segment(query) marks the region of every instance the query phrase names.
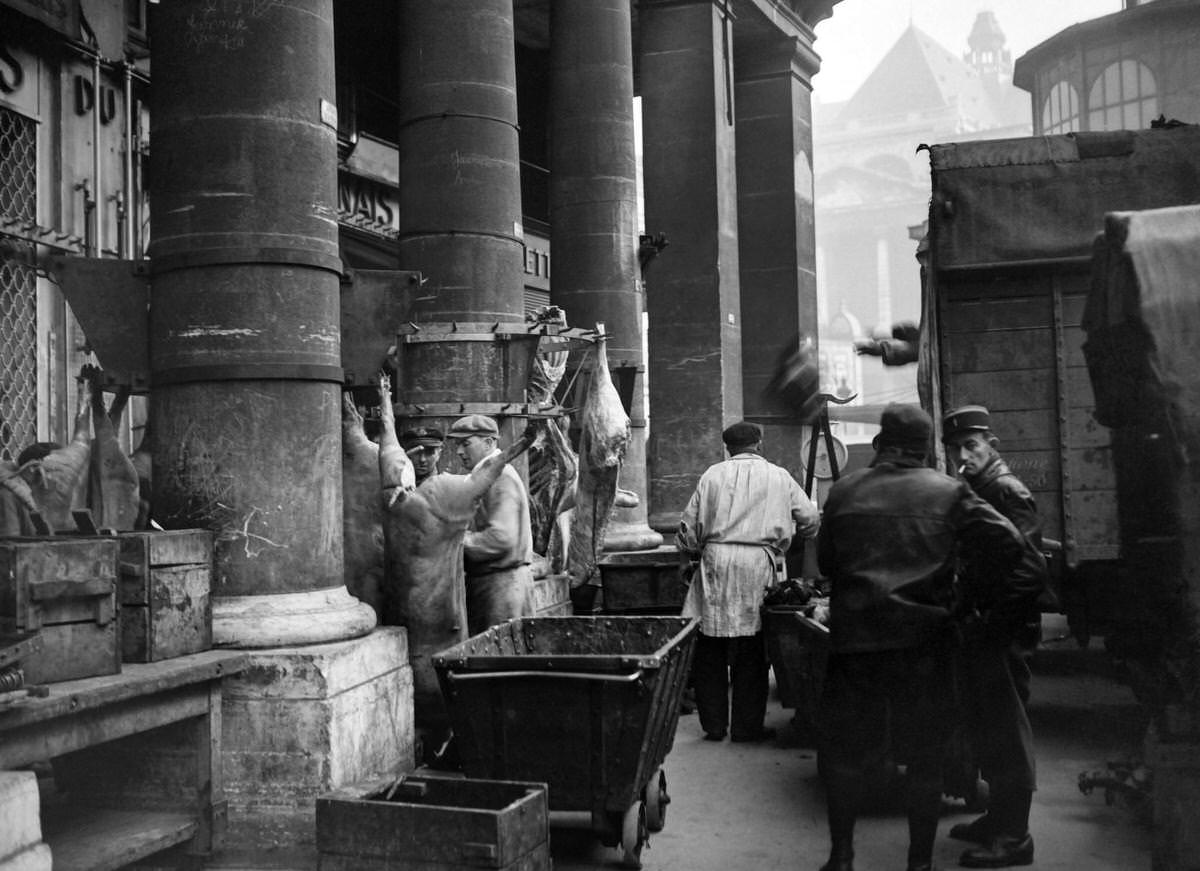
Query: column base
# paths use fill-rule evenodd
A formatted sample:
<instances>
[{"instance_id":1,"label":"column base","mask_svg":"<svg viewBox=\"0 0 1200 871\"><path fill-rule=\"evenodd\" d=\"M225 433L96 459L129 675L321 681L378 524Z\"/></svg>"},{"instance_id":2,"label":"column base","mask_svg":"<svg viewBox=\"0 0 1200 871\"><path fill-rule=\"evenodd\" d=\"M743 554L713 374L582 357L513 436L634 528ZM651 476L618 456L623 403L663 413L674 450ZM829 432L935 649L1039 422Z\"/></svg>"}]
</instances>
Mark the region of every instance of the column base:
<instances>
[{"instance_id":1,"label":"column base","mask_svg":"<svg viewBox=\"0 0 1200 871\"><path fill-rule=\"evenodd\" d=\"M409 664L406 631L398 627L381 627L365 637L329 644L255 651L246 670L223 681L223 770L229 817L223 846L205 865L210 868L315 867L314 801L321 794L357 781L391 778L415 768L412 671Z\"/></svg>"},{"instance_id":2,"label":"column base","mask_svg":"<svg viewBox=\"0 0 1200 871\"><path fill-rule=\"evenodd\" d=\"M377 618L374 609L352 596L343 585L338 587L296 593L238 596L214 596L213 601L213 645L243 648L267 648L335 642L365 636L376 626Z\"/></svg>"},{"instance_id":3,"label":"column base","mask_svg":"<svg viewBox=\"0 0 1200 871\"><path fill-rule=\"evenodd\" d=\"M636 551L651 550L662 546L664 540L662 534L652 529L643 521L624 522L613 520L608 526L604 539L603 547L604 551Z\"/></svg>"}]
</instances>

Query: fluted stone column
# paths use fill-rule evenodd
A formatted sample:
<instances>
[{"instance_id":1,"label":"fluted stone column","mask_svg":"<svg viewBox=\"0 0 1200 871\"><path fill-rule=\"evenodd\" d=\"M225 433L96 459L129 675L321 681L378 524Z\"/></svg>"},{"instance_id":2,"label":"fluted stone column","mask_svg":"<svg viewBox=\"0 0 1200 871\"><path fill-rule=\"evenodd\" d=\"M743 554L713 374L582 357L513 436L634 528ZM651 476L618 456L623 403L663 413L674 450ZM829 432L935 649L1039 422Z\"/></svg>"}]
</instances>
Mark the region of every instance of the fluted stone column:
<instances>
[{"instance_id":1,"label":"fluted stone column","mask_svg":"<svg viewBox=\"0 0 1200 871\"><path fill-rule=\"evenodd\" d=\"M573 326L584 327L605 323L610 367L632 367L636 373L630 414L632 437L621 471L620 486L639 495L639 507L617 509L604 541L607 550L641 550L660 546L663 537L647 526L646 457L646 418L642 340L643 297L640 286L636 191L636 147L634 138L631 9L629 0L558 0L551 6L550 203L551 243L554 259L552 301L564 308Z\"/></svg>"},{"instance_id":2,"label":"fluted stone column","mask_svg":"<svg viewBox=\"0 0 1200 871\"><path fill-rule=\"evenodd\" d=\"M742 334L738 271L735 117L731 48L732 26L728 4L717 0L644 0L639 3L640 85L643 107L643 166L647 233L666 233L670 246L655 260L646 291L649 320L649 389L651 410L649 444L650 525L663 532L674 529L702 470L724 457L720 434L724 427L742 416Z\"/></svg>"}]
</instances>

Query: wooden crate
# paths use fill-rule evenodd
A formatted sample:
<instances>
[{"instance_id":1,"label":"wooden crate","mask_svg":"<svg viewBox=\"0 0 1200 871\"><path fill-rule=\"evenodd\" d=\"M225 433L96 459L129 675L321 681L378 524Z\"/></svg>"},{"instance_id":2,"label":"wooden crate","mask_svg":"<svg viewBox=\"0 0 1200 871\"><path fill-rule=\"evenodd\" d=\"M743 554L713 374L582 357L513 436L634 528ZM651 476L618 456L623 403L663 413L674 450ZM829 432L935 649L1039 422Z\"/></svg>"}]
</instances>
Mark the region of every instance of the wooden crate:
<instances>
[{"instance_id":1,"label":"wooden crate","mask_svg":"<svg viewBox=\"0 0 1200 871\"><path fill-rule=\"evenodd\" d=\"M212 639L211 577L212 573L212 533L206 530L172 530L123 533L119 535L120 549L121 651L125 662L152 662L211 649Z\"/></svg>"},{"instance_id":2,"label":"wooden crate","mask_svg":"<svg viewBox=\"0 0 1200 871\"><path fill-rule=\"evenodd\" d=\"M605 554L598 564L602 583L602 608L605 613L637 615L679 615L687 591L679 574L679 553L674 547L664 546L654 550Z\"/></svg>"},{"instance_id":3,"label":"wooden crate","mask_svg":"<svg viewBox=\"0 0 1200 871\"><path fill-rule=\"evenodd\" d=\"M453 778L406 776L396 782L380 782L347 787L316 799L316 829L319 871L458 871L484 868L505 871L550 871L547 789L544 784Z\"/></svg>"},{"instance_id":4,"label":"wooden crate","mask_svg":"<svg viewBox=\"0 0 1200 871\"><path fill-rule=\"evenodd\" d=\"M43 650L22 662L26 684L50 683L121 672L116 591L118 551L117 539L109 537L73 537L69 538L12 538L0 540L0 631L40 632Z\"/></svg>"}]
</instances>

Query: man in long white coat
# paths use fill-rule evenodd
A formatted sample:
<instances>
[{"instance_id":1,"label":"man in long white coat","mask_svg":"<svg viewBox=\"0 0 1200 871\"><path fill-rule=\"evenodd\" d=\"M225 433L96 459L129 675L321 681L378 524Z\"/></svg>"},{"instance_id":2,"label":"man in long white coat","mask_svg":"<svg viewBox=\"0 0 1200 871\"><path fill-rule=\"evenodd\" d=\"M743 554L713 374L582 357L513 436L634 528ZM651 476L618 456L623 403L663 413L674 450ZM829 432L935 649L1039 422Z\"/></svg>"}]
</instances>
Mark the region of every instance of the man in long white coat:
<instances>
[{"instance_id":1,"label":"man in long white coat","mask_svg":"<svg viewBox=\"0 0 1200 871\"><path fill-rule=\"evenodd\" d=\"M819 512L790 473L761 456L762 429L754 423L739 422L726 429L721 435L730 458L705 470L682 516L676 539L682 558L698 563L684 602L683 615L701 618L693 668L693 680L700 723L707 740L721 741L728 732L734 742L759 742L774 734L763 726L769 684L760 610L766 590L783 579L784 557L794 533L810 539L817 534Z\"/></svg>"}]
</instances>

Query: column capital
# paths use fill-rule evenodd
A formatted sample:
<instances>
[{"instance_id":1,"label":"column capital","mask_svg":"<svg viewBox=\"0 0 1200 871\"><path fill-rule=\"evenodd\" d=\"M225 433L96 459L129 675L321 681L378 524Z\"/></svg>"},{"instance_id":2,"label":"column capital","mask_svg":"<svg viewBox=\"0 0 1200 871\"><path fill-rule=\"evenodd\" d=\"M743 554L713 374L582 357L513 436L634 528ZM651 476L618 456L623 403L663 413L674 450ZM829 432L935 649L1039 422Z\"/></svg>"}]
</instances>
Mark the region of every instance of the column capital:
<instances>
[{"instance_id":1,"label":"column capital","mask_svg":"<svg viewBox=\"0 0 1200 871\"><path fill-rule=\"evenodd\" d=\"M766 37L750 38L738 38L735 32L735 59L734 66L735 78L739 82L790 75L799 79L811 89L812 77L820 70L820 56L814 51L811 39L778 33Z\"/></svg>"}]
</instances>

